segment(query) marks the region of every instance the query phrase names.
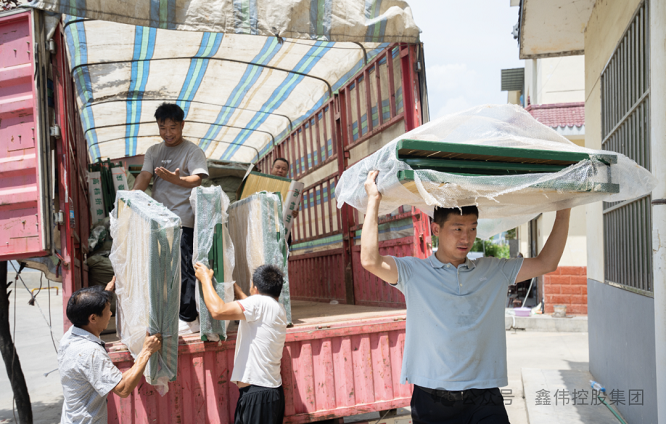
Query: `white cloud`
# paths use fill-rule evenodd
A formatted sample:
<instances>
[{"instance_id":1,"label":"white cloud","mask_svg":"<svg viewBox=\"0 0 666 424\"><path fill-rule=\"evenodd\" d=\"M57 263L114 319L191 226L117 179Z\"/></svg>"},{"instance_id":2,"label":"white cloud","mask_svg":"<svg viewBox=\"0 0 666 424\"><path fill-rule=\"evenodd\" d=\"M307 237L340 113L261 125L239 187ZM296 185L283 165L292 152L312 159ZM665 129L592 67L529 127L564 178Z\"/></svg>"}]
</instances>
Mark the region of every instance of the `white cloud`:
<instances>
[{"instance_id":1,"label":"white cloud","mask_svg":"<svg viewBox=\"0 0 666 424\"><path fill-rule=\"evenodd\" d=\"M452 64L438 64L427 67L427 73L428 87L430 92L435 91L458 91L462 88L469 89L473 89L475 80L478 76L474 70L470 70L466 64L462 63L456 63Z\"/></svg>"},{"instance_id":2,"label":"white cloud","mask_svg":"<svg viewBox=\"0 0 666 424\"><path fill-rule=\"evenodd\" d=\"M476 105L492 103L499 104L507 103L507 94L500 90L501 69L523 67L523 61L518 58L518 46L511 34L513 26L518 21L518 8L509 6L509 1L487 0L408 0L416 23L422 31L421 39L424 44L430 110L432 118L459 111Z\"/></svg>"},{"instance_id":3,"label":"white cloud","mask_svg":"<svg viewBox=\"0 0 666 424\"><path fill-rule=\"evenodd\" d=\"M467 109L473 106L465 96L457 96L459 97L451 98L447 99L444 105L438 108L436 112L432 117L432 119L436 119L441 117L447 115L459 112Z\"/></svg>"}]
</instances>

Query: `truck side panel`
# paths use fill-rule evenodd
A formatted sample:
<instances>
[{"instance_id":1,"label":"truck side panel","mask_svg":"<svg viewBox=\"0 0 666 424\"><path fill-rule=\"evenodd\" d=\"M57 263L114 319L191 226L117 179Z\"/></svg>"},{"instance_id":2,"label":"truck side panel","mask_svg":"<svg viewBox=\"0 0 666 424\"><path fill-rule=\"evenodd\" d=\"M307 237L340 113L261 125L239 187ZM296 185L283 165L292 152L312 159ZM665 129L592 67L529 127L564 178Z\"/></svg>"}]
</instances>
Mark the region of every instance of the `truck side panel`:
<instances>
[{"instance_id":1,"label":"truck side panel","mask_svg":"<svg viewBox=\"0 0 666 424\"><path fill-rule=\"evenodd\" d=\"M298 300L329 301L377 306L405 307L404 296L360 267L360 250L359 241L363 217L347 205L337 209L334 187L343 171L373 153L398 136L422 124L422 112L419 77L416 71L418 46L395 44L382 51L352 78L338 90L338 95L294 128L290 135L265 156L257 165L262 172L269 173L274 160L280 156L290 161L290 177L305 183L300 212L293 225L289 273L291 297ZM428 257L431 252L429 218L416 208L404 207L396 213L380 218L385 227L399 228L403 231L387 231L380 245L381 253L402 256Z\"/></svg>"},{"instance_id":2,"label":"truck side panel","mask_svg":"<svg viewBox=\"0 0 666 424\"><path fill-rule=\"evenodd\" d=\"M319 326L301 326L288 330L281 367L281 371L285 396L285 423L303 423L407 406L411 398L412 386L400 384L400 376L405 337L404 313L395 316L331 324L329 329ZM222 423L233 423L235 407L238 397L238 387L229 380L233 366L236 334L231 334L227 342L205 343L193 338L182 339L179 349L178 380L169 384L169 391L163 398L144 380L127 399L111 394L108 401L109 423ZM119 344L111 347L110 357L123 372L129 369L133 363L130 354ZM112 351L116 346L124 350L117 352Z\"/></svg>"},{"instance_id":3,"label":"truck side panel","mask_svg":"<svg viewBox=\"0 0 666 424\"><path fill-rule=\"evenodd\" d=\"M88 158L87 147L76 103L76 94L65 51L65 37L61 26L59 26L53 36L56 54L51 57L51 64L55 101L54 119L61 130L61 137L56 141L55 152L57 159L55 172L57 176L56 208L63 212L64 220L58 227L60 232L60 242L57 249L60 253L62 262L63 300L63 311L65 331L71 325L67 319L65 313L67 302L73 292L88 285L88 271L85 262L85 255L88 251L88 240L90 225L87 191L87 176Z\"/></svg>"}]
</instances>

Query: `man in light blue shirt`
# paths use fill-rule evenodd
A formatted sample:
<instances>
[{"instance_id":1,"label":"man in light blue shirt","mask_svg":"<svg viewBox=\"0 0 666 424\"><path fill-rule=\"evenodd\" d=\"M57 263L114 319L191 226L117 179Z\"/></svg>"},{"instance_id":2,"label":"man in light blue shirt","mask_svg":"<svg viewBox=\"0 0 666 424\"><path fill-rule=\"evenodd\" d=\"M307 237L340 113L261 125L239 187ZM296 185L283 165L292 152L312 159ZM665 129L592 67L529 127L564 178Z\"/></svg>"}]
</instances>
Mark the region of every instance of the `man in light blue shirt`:
<instances>
[{"instance_id":1,"label":"man in light blue shirt","mask_svg":"<svg viewBox=\"0 0 666 424\"><path fill-rule=\"evenodd\" d=\"M415 384L411 403L413 423L417 424L444 423L509 423L499 387L507 385L506 340L504 325L504 306L509 285L554 271L557 267L566 243L570 213L569 209L558 211L551 235L537 258L513 259L483 258L473 261L466 258L476 238L478 209L474 206L450 209L435 208L432 226L433 235L440 237L437 253L425 259L406 257L400 258L380 255L378 245L378 211L381 197L375 182L379 171L371 171L365 184L368 202L361 240L361 263L365 269L397 288L405 295L407 307L406 338L400 382Z\"/></svg>"},{"instance_id":2,"label":"man in light blue shirt","mask_svg":"<svg viewBox=\"0 0 666 424\"><path fill-rule=\"evenodd\" d=\"M64 335L60 342L58 357L59 369L64 398L61 419L61 424L107 424L107 396L111 391L123 398L128 397L140 382L150 356L161 348L161 334L146 336L142 350L131 368L123 373L114 365L108 354L100 337L101 332L106 328L111 317L110 296L115 287L115 276L103 291L100 287L83 288L73 293L67 304L66 315L73 325Z\"/></svg>"}]
</instances>

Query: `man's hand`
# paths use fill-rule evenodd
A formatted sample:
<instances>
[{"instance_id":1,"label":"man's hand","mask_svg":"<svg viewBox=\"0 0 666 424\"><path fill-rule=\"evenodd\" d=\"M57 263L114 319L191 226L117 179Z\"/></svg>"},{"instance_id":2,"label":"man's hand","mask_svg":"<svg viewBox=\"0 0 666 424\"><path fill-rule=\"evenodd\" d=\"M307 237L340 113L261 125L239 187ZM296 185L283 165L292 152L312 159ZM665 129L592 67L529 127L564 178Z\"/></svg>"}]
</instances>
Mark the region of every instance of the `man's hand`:
<instances>
[{"instance_id":1,"label":"man's hand","mask_svg":"<svg viewBox=\"0 0 666 424\"><path fill-rule=\"evenodd\" d=\"M156 167L155 170L156 175L166 181L175 184L181 180L180 176L180 172L179 168L174 171L176 172L169 172L166 168L162 167Z\"/></svg>"},{"instance_id":2,"label":"man's hand","mask_svg":"<svg viewBox=\"0 0 666 424\"><path fill-rule=\"evenodd\" d=\"M299 212L300 211L296 209L291 212L291 214L294 219L298 217Z\"/></svg>"},{"instance_id":3,"label":"man's hand","mask_svg":"<svg viewBox=\"0 0 666 424\"><path fill-rule=\"evenodd\" d=\"M114 275L112 279L107 285L106 284L105 291L114 292L115 290L115 284L116 278Z\"/></svg>"},{"instance_id":4,"label":"man's hand","mask_svg":"<svg viewBox=\"0 0 666 424\"><path fill-rule=\"evenodd\" d=\"M162 343L162 336L158 333L151 336L147 332L142 349L137 357L133 366L122 374L122 380L111 390L116 394L122 398L127 398L141 381L141 378L147 364L152 354L160 350Z\"/></svg>"},{"instance_id":5,"label":"man's hand","mask_svg":"<svg viewBox=\"0 0 666 424\"><path fill-rule=\"evenodd\" d=\"M148 352L151 355L161 349L162 337L160 333L157 333L151 336L149 333L146 333L146 337L143 344L142 351Z\"/></svg>"},{"instance_id":6,"label":"man's hand","mask_svg":"<svg viewBox=\"0 0 666 424\"><path fill-rule=\"evenodd\" d=\"M247 296L242 290L238 284L234 283L234 291L235 299L237 300L241 300L247 298Z\"/></svg>"},{"instance_id":7,"label":"man's hand","mask_svg":"<svg viewBox=\"0 0 666 424\"><path fill-rule=\"evenodd\" d=\"M210 269L200 262L197 262L194 266L196 279L197 278L202 284L207 283L211 283L214 275L214 271Z\"/></svg>"},{"instance_id":8,"label":"man's hand","mask_svg":"<svg viewBox=\"0 0 666 424\"><path fill-rule=\"evenodd\" d=\"M376 179L380 171L377 170L369 172L369 173L364 186L369 199L373 199L381 201L382 196L377 187L376 183Z\"/></svg>"}]
</instances>

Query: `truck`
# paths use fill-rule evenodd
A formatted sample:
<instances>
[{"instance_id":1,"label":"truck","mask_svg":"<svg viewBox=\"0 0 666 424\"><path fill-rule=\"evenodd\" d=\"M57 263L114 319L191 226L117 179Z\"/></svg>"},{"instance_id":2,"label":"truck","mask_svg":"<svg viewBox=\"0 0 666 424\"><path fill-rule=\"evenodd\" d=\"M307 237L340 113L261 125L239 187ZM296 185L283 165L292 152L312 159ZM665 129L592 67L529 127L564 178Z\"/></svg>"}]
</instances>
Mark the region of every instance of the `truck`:
<instances>
[{"instance_id":1,"label":"truck","mask_svg":"<svg viewBox=\"0 0 666 424\"><path fill-rule=\"evenodd\" d=\"M363 216L349 206L336 207L335 184L346 169L400 135L429 121L423 47L420 43L384 43L370 58L364 48L364 62L313 111L290 121L290 131L258 155L252 164L261 172L268 173L275 158L284 157L290 161L289 177L305 183L301 207L292 231L293 242L288 264L294 326L288 329L282 362L282 373L286 402L286 423L307 423L408 406L413 387L399 383L405 335L405 303L403 295L363 269L360 263L360 238ZM72 292L89 285L86 261L91 223L87 171L94 158L82 124L89 116L77 106L78 73L66 54L66 27L71 24L37 9L20 9L0 14L0 226L0 261L53 258L63 293L63 311ZM164 422L232 422L238 390L229 380L233 364L236 333L232 325L225 341L203 343L197 335L180 337L178 375L163 398L145 380L126 400L110 394L108 403L109 421L123 423ZM428 257L431 253L430 218L414 207L404 206L380 219L380 250L383 255ZM123 372L134 363L128 349L116 339L106 344L111 359ZM128 164L141 164L142 154L127 155L108 158ZM71 325L65 317L65 330Z\"/></svg>"}]
</instances>

